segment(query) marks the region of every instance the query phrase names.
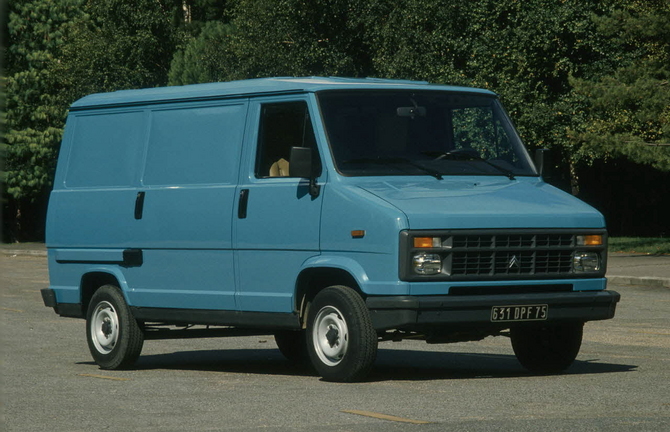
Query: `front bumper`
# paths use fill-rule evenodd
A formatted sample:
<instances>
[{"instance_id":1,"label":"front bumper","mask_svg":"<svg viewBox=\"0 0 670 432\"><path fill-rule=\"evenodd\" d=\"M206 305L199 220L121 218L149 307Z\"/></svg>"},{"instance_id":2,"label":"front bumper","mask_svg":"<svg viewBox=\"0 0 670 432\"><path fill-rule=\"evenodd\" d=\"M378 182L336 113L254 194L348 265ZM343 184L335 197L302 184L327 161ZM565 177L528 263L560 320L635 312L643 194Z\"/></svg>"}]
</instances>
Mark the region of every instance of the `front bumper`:
<instances>
[{"instance_id":1,"label":"front bumper","mask_svg":"<svg viewBox=\"0 0 670 432\"><path fill-rule=\"evenodd\" d=\"M528 294L440 296L374 296L366 298L366 304L370 312L374 328L379 331L392 329L407 330L418 330L434 327L466 327L470 329L483 328L506 328L515 323L491 322L491 311L494 306L518 306L544 304L548 305L548 314L546 322L582 322L609 319L614 316L617 303L620 299L620 294L614 291L604 291L591 291Z\"/></svg>"}]
</instances>

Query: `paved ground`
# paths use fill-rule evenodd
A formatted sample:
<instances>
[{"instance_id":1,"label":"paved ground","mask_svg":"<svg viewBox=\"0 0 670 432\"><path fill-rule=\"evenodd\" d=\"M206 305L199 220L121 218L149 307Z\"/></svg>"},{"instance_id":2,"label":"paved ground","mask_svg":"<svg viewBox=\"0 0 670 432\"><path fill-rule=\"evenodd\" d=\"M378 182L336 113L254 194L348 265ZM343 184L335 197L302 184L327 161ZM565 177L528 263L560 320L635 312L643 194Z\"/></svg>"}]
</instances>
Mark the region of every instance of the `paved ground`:
<instances>
[{"instance_id":1,"label":"paved ground","mask_svg":"<svg viewBox=\"0 0 670 432\"><path fill-rule=\"evenodd\" d=\"M507 338L488 338L479 342L432 346L418 341L381 343L378 359L368 382L353 384L329 384L283 359L271 337L154 341L147 342L136 368L128 371L102 371L92 361L86 345L83 320L60 318L42 304L39 290L48 284L44 257L0 255L0 428L3 432L120 431L293 431L388 432L414 430L425 432L462 431L564 431L653 432L670 430L670 308L670 290L661 287L609 284L623 295L614 320L587 323L583 347L573 367L563 376L531 376L516 362Z\"/></svg>"},{"instance_id":2,"label":"paved ground","mask_svg":"<svg viewBox=\"0 0 670 432\"><path fill-rule=\"evenodd\" d=\"M657 256L640 254L628 254L616 253L609 255L608 262L608 270L607 275L610 282L620 284L632 285L661 286L670 288L670 255Z\"/></svg>"}]
</instances>

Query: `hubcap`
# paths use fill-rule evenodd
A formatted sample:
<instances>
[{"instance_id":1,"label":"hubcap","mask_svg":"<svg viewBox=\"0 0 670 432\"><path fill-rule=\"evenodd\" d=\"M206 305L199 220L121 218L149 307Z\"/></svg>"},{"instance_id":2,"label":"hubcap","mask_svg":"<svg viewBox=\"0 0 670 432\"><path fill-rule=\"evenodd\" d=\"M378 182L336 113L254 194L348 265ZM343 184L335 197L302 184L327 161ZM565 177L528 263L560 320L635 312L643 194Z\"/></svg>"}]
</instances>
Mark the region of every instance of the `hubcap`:
<instances>
[{"instance_id":1,"label":"hubcap","mask_svg":"<svg viewBox=\"0 0 670 432\"><path fill-rule=\"evenodd\" d=\"M119 322L117 312L109 302L103 301L97 305L92 315L90 326L91 339L96 349L103 354L109 354L114 348L118 340L119 332Z\"/></svg>"},{"instance_id":2,"label":"hubcap","mask_svg":"<svg viewBox=\"0 0 670 432\"><path fill-rule=\"evenodd\" d=\"M349 338L347 324L339 310L332 306L324 306L318 313L314 322L313 343L316 353L321 361L328 366L335 366L340 363L346 354L348 347Z\"/></svg>"}]
</instances>

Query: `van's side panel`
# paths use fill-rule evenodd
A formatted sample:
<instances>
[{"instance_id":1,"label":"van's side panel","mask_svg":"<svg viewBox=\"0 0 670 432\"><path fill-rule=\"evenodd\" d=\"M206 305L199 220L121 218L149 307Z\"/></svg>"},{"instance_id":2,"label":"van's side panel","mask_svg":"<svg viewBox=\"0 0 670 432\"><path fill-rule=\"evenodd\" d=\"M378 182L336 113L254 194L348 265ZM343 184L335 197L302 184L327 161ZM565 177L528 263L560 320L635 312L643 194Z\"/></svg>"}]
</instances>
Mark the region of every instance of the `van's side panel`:
<instances>
[{"instance_id":1,"label":"van's side panel","mask_svg":"<svg viewBox=\"0 0 670 432\"><path fill-rule=\"evenodd\" d=\"M72 116L67 126L71 129L70 138L62 150L67 159L62 159L59 168L62 172L51 196L47 231L49 236L47 242L50 248L67 247L94 247L99 248L126 247L137 233L133 218L133 208L136 198L135 185L137 181L147 130L145 118L146 113L140 110L128 111L109 110L88 114L83 113Z\"/></svg>"},{"instance_id":2,"label":"van's side panel","mask_svg":"<svg viewBox=\"0 0 670 432\"><path fill-rule=\"evenodd\" d=\"M118 267L123 258L123 251L137 233L132 215L136 194L136 187L147 133L146 112L136 108L72 112L68 118L53 189L51 195L46 229L49 260L50 284L58 303L76 305L82 302L80 287L84 273L99 271L101 266Z\"/></svg>"},{"instance_id":3,"label":"van's side panel","mask_svg":"<svg viewBox=\"0 0 670 432\"><path fill-rule=\"evenodd\" d=\"M225 310L235 310L235 286L231 231L231 218L248 102L244 99L224 102L167 105L150 109L150 129L143 172L138 191L145 193L142 218L136 222L140 228L135 242L143 251L143 263L141 267L128 268L125 273L130 287L129 298L131 304L140 307Z\"/></svg>"},{"instance_id":4,"label":"van's side panel","mask_svg":"<svg viewBox=\"0 0 670 432\"><path fill-rule=\"evenodd\" d=\"M82 298L75 298L84 275L98 270L113 274L121 286L130 305L164 308L190 308L235 310L235 286L231 231L232 210L247 112L247 99L240 100L83 111L75 111L70 116L61 154L56 182L51 198L48 225L51 280L58 302L79 303ZM135 263L125 262L123 257L126 250L141 251L141 260ZM138 194L143 194L143 203L138 203Z\"/></svg>"}]
</instances>

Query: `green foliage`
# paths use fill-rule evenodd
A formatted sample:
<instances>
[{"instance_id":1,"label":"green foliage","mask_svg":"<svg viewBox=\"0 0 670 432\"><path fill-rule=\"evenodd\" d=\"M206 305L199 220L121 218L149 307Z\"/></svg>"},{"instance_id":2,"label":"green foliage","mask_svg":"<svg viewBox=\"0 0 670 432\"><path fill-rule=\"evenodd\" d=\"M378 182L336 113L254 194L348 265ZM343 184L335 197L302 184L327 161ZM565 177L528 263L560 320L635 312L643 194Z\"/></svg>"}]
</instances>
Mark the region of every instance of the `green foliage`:
<instances>
[{"instance_id":1,"label":"green foliage","mask_svg":"<svg viewBox=\"0 0 670 432\"><path fill-rule=\"evenodd\" d=\"M58 62L52 70L60 85L62 102L67 105L86 94L132 88L154 87L167 84L167 78L172 56L179 39L180 34L174 22L175 13L181 6L181 1L169 0L88 0L84 8L85 14L81 15L72 25L72 30Z\"/></svg>"},{"instance_id":2,"label":"green foliage","mask_svg":"<svg viewBox=\"0 0 670 432\"><path fill-rule=\"evenodd\" d=\"M638 237L610 237L608 240L608 246L609 252L639 253L660 255L665 254L670 254L670 239L666 238Z\"/></svg>"},{"instance_id":3,"label":"green foliage","mask_svg":"<svg viewBox=\"0 0 670 432\"><path fill-rule=\"evenodd\" d=\"M7 54L5 141L7 146L6 152L6 192L17 199L34 200L50 187L61 135L61 126L66 110L56 102L58 85L49 72L49 68L60 54L70 20L79 14L80 0L64 0L57 2L46 0L35 0L28 2L10 2L9 7L8 33L10 38Z\"/></svg>"},{"instance_id":4,"label":"green foliage","mask_svg":"<svg viewBox=\"0 0 670 432\"><path fill-rule=\"evenodd\" d=\"M229 50L231 31L230 26L217 21L206 22L199 35L190 39L183 50L177 51L172 60L168 78L168 85L182 85L209 82L223 81L227 78L221 65L230 65L235 61Z\"/></svg>"},{"instance_id":5,"label":"green foliage","mask_svg":"<svg viewBox=\"0 0 670 432\"><path fill-rule=\"evenodd\" d=\"M622 54L622 65L611 73L596 80L572 79L576 96L581 98L586 108L583 122L570 130L570 135L580 153L589 155L593 158L606 158L624 156L636 162L651 165L660 170L670 171L670 3L652 1L635 3L606 17L595 19L602 33L612 38L617 43Z\"/></svg>"},{"instance_id":6,"label":"green foliage","mask_svg":"<svg viewBox=\"0 0 670 432\"><path fill-rule=\"evenodd\" d=\"M29 201L41 198L50 185L66 110L73 101L87 94L122 89L275 76L334 75L415 79L447 84L483 87L499 93L528 147L555 147L574 168L581 162L621 156L670 172L670 4L665 0L392 0L8 0L5 59L6 114L4 118L7 192L14 200Z\"/></svg>"},{"instance_id":7,"label":"green foliage","mask_svg":"<svg viewBox=\"0 0 670 432\"><path fill-rule=\"evenodd\" d=\"M373 17L369 23L375 73L381 76L422 79L438 83L465 85L488 88L500 94L526 143L531 147L548 147L565 145L566 139L565 129L572 121L567 100L570 96L569 76L590 76L608 60L604 50L607 43L597 32L591 18L593 13L602 14L616 1L602 2L531 0L523 2L515 0L483 0L467 2L448 0L436 1L424 0L392 2L370 1Z\"/></svg>"},{"instance_id":8,"label":"green foliage","mask_svg":"<svg viewBox=\"0 0 670 432\"><path fill-rule=\"evenodd\" d=\"M230 78L273 76L335 75L344 76L360 76L368 73L368 60L363 38L364 30L357 15L360 9L359 2L352 0L239 0L234 5L231 22L236 29L230 49L237 60L233 65L221 65Z\"/></svg>"}]
</instances>

